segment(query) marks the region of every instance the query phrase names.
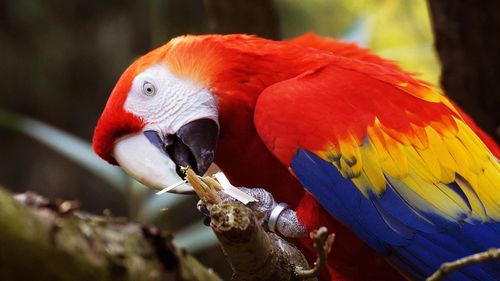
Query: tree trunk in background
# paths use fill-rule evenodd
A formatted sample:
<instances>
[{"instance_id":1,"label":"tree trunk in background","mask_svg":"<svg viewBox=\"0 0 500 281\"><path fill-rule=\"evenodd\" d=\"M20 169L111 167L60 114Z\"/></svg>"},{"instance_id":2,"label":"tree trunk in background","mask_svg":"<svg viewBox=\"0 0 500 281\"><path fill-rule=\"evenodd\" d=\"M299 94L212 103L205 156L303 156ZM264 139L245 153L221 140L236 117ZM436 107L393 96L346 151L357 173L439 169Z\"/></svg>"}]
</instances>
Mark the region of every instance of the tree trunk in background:
<instances>
[{"instance_id":1,"label":"tree trunk in background","mask_svg":"<svg viewBox=\"0 0 500 281\"><path fill-rule=\"evenodd\" d=\"M435 43L442 65L441 83L446 93L488 133L498 142L500 138L500 115L499 111L500 105L500 0L485 0L481 1L467 0L462 1L450 0L429 0L429 7L434 29Z\"/></svg>"},{"instance_id":2,"label":"tree trunk in background","mask_svg":"<svg viewBox=\"0 0 500 281\"><path fill-rule=\"evenodd\" d=\"M153 24L151 7L152 7L151 1L134 1L129 3L130 7L127 11L131 22L130 29L131 27L131 49L134 54L144 54L152 49L152 33L153 31L152 22Z\"/></svg>"},{"instance_id":3,"label":"tree trunk in background","mask_svg":"<svg viewBox=\"0 0 500 281\"><path fill-rule=\"evenodd\" d=\"M279 22L278 17L272 0L233 0L229 1L211 0L204 0L204 2L207 14L208 28L211 33L229 34L232 33L243 33L252 34L271 39L280 39Z\"/></svg>"}]
</instances>

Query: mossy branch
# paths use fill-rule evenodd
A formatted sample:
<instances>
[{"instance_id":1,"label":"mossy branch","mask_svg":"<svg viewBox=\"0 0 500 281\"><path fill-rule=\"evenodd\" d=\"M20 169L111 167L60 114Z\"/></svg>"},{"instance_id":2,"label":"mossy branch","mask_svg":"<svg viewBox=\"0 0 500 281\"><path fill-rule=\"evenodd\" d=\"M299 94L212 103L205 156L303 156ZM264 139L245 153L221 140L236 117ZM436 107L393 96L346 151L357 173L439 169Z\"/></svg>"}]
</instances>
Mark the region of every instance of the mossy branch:
<instances>
[{"instance_id":1,"label":"mossy branch","mask_svg":"<svg viewBox=\"0 0 500 281\"><path fill-rule=\"evenodd\" d=\"M75 280L136 280L153 281L157 280L220 281L219 277L182 250L172 245L170 236L156 229L129 222L125 219L106 216L95 216L76 210L79 206L73 201L51 201L32 193L26 193L13 197L6 191L0 187L0 280Z\"/></svg>"}]
</instances>

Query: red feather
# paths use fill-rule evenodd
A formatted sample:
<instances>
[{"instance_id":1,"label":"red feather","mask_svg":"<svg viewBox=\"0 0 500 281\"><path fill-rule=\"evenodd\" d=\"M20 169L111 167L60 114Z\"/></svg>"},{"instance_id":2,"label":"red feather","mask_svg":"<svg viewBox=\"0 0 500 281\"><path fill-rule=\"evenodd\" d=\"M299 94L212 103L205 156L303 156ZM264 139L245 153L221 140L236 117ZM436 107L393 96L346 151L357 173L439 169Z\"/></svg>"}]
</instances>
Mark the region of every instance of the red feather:
<instances>
[{"instance_id":1,"label":"red feather","mask_svg":"<svg viewBox=\"0 0 500 281\"><path fill-rule=\"evenodd\" d=\"M110 152L116 138L130 131L139 130L143 122L123 111L123 104L133 79L144 67L158 62L165 63L174 74L185 77L207 87L218 97L221 137L215 161L236 186L265 187L280 201L284 201L296 208L301 221L311 230L320 225L327 225L338 237L329 261L329 270L334 280L401 280L401 276L349 230L330 216L311 196L305 193L301 185L288 170L290 160L299 146L315 151L330 146L339 148L341 141L346 140L360 144L367 135L367 127L379 121L385 133L401 143L410 140L416 145L426 146L427 139L422 127L430 124L440 134L457 129L453 118L464 119L498 157L498 147L464 115L444 97L436 93L432 87L404 72L396 65L352 44L343 43L309 34L288 42L278 42L245 35L216 35L179 37L162 47L141 58L124 73L113 92L96 129L93 148L104 159L113 162ZM372 134L382 134L376 130Z\"/></svg>"}]
</instances>

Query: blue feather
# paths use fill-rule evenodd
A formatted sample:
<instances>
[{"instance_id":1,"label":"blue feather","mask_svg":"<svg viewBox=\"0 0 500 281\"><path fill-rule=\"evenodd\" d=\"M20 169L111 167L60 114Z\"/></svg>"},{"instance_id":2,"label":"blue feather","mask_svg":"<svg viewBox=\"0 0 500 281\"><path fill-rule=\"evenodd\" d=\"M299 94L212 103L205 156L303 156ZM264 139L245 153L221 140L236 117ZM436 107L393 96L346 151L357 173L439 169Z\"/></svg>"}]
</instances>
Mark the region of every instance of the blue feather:
<instances>
[{"instance_id":1,"label":"blue feather","mask_svg":"<svg viewBox=\"0 0 500 281\"><path fill-rule=\"evenodd\" d=\"M453 218L448 216L442 215L438 215L434 213L421 210L417 210L413 209L421 216L426 220L432 223L436 231L443 231L449 229L458 229L461 225L461 219L466 217L457 218ZM394 179L386 175L387 184L386 189L392 189L398 197L403 197L397 192L398 188L406 189L408 193L413 192L405 186L405 184L400 180ZM413 198L419 199L419 205L423 206L428 203L414 192ZM418 220L414 220L413 223L421 222ZM398 186L397 189L395 186Z\"/></svg>"},{"instance_id":2,"label":"blue feather","mask_svg":"<svg viewBox=\"0 0 500 281\"><path fill-rule=\"evenodd\" d=\"M313 193L320 203L324 206L327 204L331 205L328 211L336 216L336 217L350 228L356 231L359 236L363 237L364 241L379 252L385 252L387 249L387 245L375 237L372 233L368 231L354 218L352 213L343 205L341 197L330 198L330 190L327 188L325 189L317 189L315 193ZM314 160L315 155L310 155L302 152L301 154L296 156L292 164L292 168L297 176L305 187L312 186L332 186L332 176L335 177L335 175L331 175L322 169L329 168ZM333 185L337 185L337 181L333 181Z\"/></svg>"},{"instance_id":3,"label":"blue feather","mask_svg":"<svg viewBox=\"0 0 500 281\"><path fill-rule=\"evenodd\" d=\"M431 267L431 269L423 272L426 276L430 276L441 264L447 261L452 261L471 254L461 245L454 242L451 233L442 233L438 234L429 235L429 234L418 235L414 241L407 249L419 257L425 257L426 261ZM488 273L484 272L482 268L478 266L469 266L449 276L447 280L492 280L490 275Z\"/></svg>"},{"instance_id":4,"label":"blue feather","mask_svg":"<svg viewBox=\"0 0 500 281\"><path fill-rule=\"evenodd\" d=\"M421 215L408 204L395 190L391 185L387 185L387 187L385 191L381 197L374 197L373 200L377 202L385 211L398 219L403 223L414 229L428 233L436 232L439 230L436 225L431 222Z\"/></svg>"},{"instance_id":5,"label":"blue feather","mask_svg":"<svg viewBox=\"0 0 500 281\"><path fill-rule=\"evenodd\" d=\"M425 212L415 209L404 200L391 185L389 178L385 193L381 195L370 194L368 198L363 195L350 179L344 178L334 165L322 159L310 151L299 149L293 158L291 164L292 169L305 188L313 194L324 208L340 221L353 230L356 234L377 251L386 256L396 265L416 279L424 279L433 273L443 263L486 250L492 247L500 247L500 222L491 222L485 223L466 221L465 217L457 218L453 221L439 214ZM500 280L500 262L489 263L469 266L448 276L445 280ZM452 182L449 187L459 190Z\"/></svg>"}]
</instances>

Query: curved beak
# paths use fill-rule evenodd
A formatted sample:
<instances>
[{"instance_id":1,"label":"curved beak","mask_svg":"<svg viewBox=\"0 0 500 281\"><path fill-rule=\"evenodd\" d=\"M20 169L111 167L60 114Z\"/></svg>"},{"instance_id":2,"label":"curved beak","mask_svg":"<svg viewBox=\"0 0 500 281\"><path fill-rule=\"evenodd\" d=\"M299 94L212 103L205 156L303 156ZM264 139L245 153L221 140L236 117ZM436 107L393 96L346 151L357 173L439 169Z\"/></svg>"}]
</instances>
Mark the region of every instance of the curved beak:
<instances>
[{"instance_id":1,"label":"curved beak","mask_svg":"<svg viewBox=\"0 0 500 281\"><path fill-rule=\"evenodd\" d=\"M199 119L183 125L174 135L161 136L157 131L148 130L126 136L118 140L115 144L113 155L116 160L123 169L131 176L147 186L157 189L163 189L184 180L184 175L180 167L190 166L196 173L200 175L204 174L214 159L219 133L219 129L217 123L210 119ZM185 183L170 190L170 192L179 193L189 193L193 191L191 186Z\"/></svg>"}]
</instances>

